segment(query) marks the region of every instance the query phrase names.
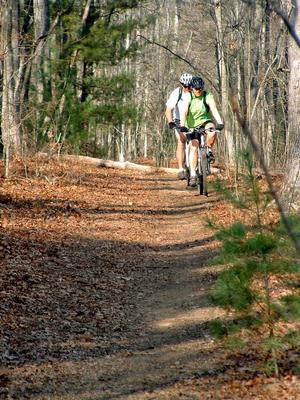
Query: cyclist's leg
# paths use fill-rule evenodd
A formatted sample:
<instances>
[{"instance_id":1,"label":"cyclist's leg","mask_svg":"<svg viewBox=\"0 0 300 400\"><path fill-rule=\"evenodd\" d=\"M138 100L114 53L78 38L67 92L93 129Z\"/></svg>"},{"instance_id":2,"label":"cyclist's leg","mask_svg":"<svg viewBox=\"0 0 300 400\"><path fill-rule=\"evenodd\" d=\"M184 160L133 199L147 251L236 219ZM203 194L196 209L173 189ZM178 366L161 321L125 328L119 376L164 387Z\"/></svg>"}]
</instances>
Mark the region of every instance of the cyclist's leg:
<instances>
[{"instance_id":1,"label":"cyclist's leg","mask_svg":"<svg viewBox=\"0 0 300 400\"><path fill-rule=\"evenodd\" d=\"M190 176L191 176L190 181L191 186L196 186L197 182L197 172L198 152L199 142L197 139L193 139L190 144L190 165L191 163Z\"/></svg>"},{"instance_id":2,"label":"cyclist's leg","mask_svg":"<svg viewBox=\"0 0 300 400\"><path fill-rule=\"evenodd\" d=\"M199 142L197 139L193 139L190 144L190 159L191 169L195 171L196 171L197 166L197 162L198 152Z\"/></svg>"},{"instance_id":3,"label":"cyclist's leg","mask_svg":"<svg viewBox=\"0 0 300 400\"><path fill-rule=\"evenodd\" d=\"M187 140L185 143L184 157L185 173L185 178L187 182L187 186L190 186L190 169L191 171L190 164L190 142Z\"/></svg>"},{"instance_id":4,"label":"cyclist's leg","mask_svg":"<svg viewBox=\"0 0 300 400\"><path fill-rule=\"evenodd\" d=\"M185 135L180 134L177 132L176 131L177 142L177 146L176 157L179 169L183 169L184 167L184 154L185 144L186 140Z\"/></svg>"},{"instance_id":5,"label":"cyclist's leg","mask_svg":"<svg viewBox=\"0 0 300 400\"><path fill-rule=\"evenodd\" d=\"M213 153L212 148L216 140L217 135L215 131L213 132L206 131L206 142L208 149L208 159L210 164L214 163L215 159L215 157ZM215 125L213 122L209 121L204 124L204 129L214 128L215 130Z\"/></svg>"},{"instance_id":6,"label":"cyclist's leg","mask_svg":"<svg viewBox=\"0 0 300 400\"><path fill-rule=\"evenodd\" d=\"M175 132L177 140L176 161L177 159L178 169L179 169L178 176L179 179L185 179L185 172L184 157L185 147L186 137L183 133L179 133L181 132L176 127Z\"/></svg>"},{"instance_id":7,"label":"cyclist's leg","mask_svg":"<svg viewBox=\"0 0 300 400\"><path fill-rule=\"evenodd\" d=\"M206 142L209 147L212 148L215 142L216 138L216 132L207 132L206 135ZM203 126L204 126L204 129L215 128L215 124L211 121L207 121Z\"/></svg>"}]
</instances>

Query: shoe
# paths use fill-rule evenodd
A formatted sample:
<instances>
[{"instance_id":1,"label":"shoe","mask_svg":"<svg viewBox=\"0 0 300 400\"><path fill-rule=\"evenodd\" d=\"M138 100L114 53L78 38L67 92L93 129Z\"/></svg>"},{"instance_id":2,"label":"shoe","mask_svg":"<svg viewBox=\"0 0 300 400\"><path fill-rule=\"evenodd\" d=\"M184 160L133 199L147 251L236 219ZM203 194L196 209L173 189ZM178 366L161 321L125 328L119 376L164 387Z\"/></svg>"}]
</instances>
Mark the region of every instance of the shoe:
<instances>
[{"instance_id":1,"label":"shoe","mask_svg":"<svg viewBox=\"0 0 300 400\"><path fill-rule=\"evenodd\" d=\"M198 186L197 185L197 176L192 176L191 178L190 176L189 185L189 186L194 187Z\"/></svg>"},{"instance_id":2,"label":"shoe","mask_svg":"<svg viewBox=\"0 0 300 400\"><path fill-rule=\"evenodd\" d=\"M214 154L213 153L210 147L209 149L208 147L207 152L208 162L211 164L213 164L215 160Z\"/></svg>"},{"instance_id":3,"label":"shoe","mask_svg":"<svg viewBox=\"0 0 300 400\"><path fill-rule=\"evenodd\" d=\"M184 170L180 170L178 173L177 178L180 180L185 180L186 178L186 171Z\"/></svg>"}]
</instances>

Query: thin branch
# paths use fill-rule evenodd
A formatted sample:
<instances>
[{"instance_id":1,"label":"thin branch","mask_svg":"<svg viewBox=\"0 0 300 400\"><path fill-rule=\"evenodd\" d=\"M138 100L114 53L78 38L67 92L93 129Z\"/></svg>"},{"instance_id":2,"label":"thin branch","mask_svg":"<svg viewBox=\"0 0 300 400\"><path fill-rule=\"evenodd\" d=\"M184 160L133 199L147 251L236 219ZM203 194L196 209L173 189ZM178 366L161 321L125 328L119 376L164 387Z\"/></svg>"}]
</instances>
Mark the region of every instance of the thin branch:
<instances>
[{"instance_id":1,"label":"thin branch","mask_svg":"<svg viewBox=\"0 0 300 400\"><path fill-rule=\"evenodd\" d=\"M164 45L149 39L144 36L140 34L136 35L139 37L140 37L146 41L151 44L154 44L166 50L176 57L188 64L193 70L196 70L196 68L190 61L185 58L174 52L166 46Z\"/></svg>"},{"instance_id":2,"label":"thin branch","mask_svg":"<svg viewBox=\"0 0 300 400\"><path fill-rule=\"evenodd\" d=\"M298 47L300 47L300 38L297 34L294 25L291 23L289 18L287 14L273 3L270 2L268 5L269 9L277 14L283 21L288 31L294 40ZM256 0L241 0L245 3L250 5L254 5L256 4ZM293 4L292 5L292 7L296 7Z\"/></svg>"},{"instance_id":3,"label":"thin branch","mask_svg":"<svg viewBox=\"0 0 300 400\"><path fill-rule=\"evenodd\" d=\"M207 75L197 69L190 61L176 53L171 50L171 49L164 45L155 41L151 40L144 36L140 34L138 34L137 37L140 37L149 43L160 47L164 49L170 53L177 58L188 64L192 69L198 73L200 73L209 83L214 89L214 90L218 91L218 90L214 84L207 76Z\"/></svg>"},{"instance_id":4,"label":"thin branch","mask_svg":"<svg viewBox=\"0 0 300 400\"><path fill-rule=\"evenodd\" d=\"M275 63L278 58L276 54L274 58L268 67L263 78L261 83L256 97L255 102L253 106L252 111L249 122L251 123L252 120L257 106L259 100L260 94L265 84L266 79L268 75L269 71Z\"/></svg>"},{"instance_id":5,"label":"thin branch","mask_svg":"<svg viewBox=\"0 0 300 400\"><path fill-rule=\"evenodd\" d=\"M259 162L261 167L264 172L269 189L270 193L274 200L288 234L294 244L296 251L300 256L300 245L296 235L292 228L288 218L285 210L277 194L277 192L273 185L271 175L265 163L263 156L257 143L251 131L248 127L245 120L241 116L236 98L232 95L230 100L233 112L236 116L238 122L241 127L244 134L249 140L255 155Z\"/></svg>"},{"instance_id":6,"label":"thin branch","mask_svg":"<svg viewBox=\"0 0 300 400\"><path fill-rule=\"evenodd\" d=\"M295 29L294 24L291 23L288 17L283 11L284 10L279 9L276 5L270 4L269 7L271 11L274 11L277 15L281 17L285 24L288 30L288 31L294 40L298 47L300 47L300 38L297 34Z\"/></svg>"}]
</instances>

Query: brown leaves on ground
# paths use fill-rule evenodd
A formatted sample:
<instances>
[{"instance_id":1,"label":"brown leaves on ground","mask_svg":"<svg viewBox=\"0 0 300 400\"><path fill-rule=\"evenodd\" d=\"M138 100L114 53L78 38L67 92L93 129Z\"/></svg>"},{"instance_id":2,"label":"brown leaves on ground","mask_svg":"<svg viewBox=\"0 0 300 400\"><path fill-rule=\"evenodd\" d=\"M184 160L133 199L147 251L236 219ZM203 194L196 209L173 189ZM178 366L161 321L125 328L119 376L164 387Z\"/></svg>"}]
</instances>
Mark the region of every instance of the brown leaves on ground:
<instances>
[{"instance_id":1,"label":"brown leaves on ground","mask_svg":"<svg viewBox=\"0 0 300 400\"><path fill-rule=\"evenodd\" d=\"M292 375L279 379L267 378L253 370L253 361L241 358L230 360L209 335L207 321L221 313L208 302L206 295L218 272L205 264L215 253L217 245L209 231L204 230L204 216L211 215L225 223L233 222L238 216L232 207L221 201L215 193L209 200L186 190L184 184L167 175L153 175L138 172L102 169L92 166L46 161L38 164L32 162L27 166L25 178L22 166L15 169L12 177L7 180L1 179L0 196L0 305L1 327L0 358L0 398L7 399L162 399L299 399L299 379ZM123 378L117 375L122 370Z\"/></svg>"}]
</instances>

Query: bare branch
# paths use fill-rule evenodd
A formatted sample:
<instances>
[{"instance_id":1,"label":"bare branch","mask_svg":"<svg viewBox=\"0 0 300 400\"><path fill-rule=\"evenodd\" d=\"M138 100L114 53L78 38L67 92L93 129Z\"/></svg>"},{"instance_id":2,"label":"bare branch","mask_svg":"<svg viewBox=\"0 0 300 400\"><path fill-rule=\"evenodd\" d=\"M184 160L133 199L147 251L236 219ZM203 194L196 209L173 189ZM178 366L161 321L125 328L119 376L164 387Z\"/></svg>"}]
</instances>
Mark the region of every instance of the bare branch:
<instances>
[{"instance_id":1,"label":"bare branch","mask_svg":"<svg viewBox=\"0 0 300 400\"><path fill-rule=\"evenodd\" d=\"M274 11L277 15L281 17L285 24L288 30L288 31L294 40L298 47L300 47L300 38L297 34L295 30L294 26L290 21L287 15L280 9L274 5L270 4L269 6L270 10Z\"/></svg>"},{"instance_id":2,"label":"bare branch","mask_svg":"<svg viewBox=\"0 0 300 400\"><path fill-rule=\"evenodd\" d=\"M170 53L177 58L188 64L195 72L201 74L209 83L217 92L218 90L214 84L207 76L207 75L197 69L190 61L176 53L166 46L162 44L149 39L144 36L140 34L136 35L139 37L140 37L149 43L160 47L164 49Z\"/></svg>"},{"instance_id":3,"label":"bare branch","mask_svg":"<svg viewBox=\"0 0 300 400\"><path fill-rule=\"evenodd\" d=\"M196 67L189 61L185 58L182 57L178 54L174 52L166 46L162 44L156 42L147 38L144 36L140 34L136 35L139 37L140 37L146 41L151 44L154 44L162 48L163 48L169 52L176 57L180 59L189 65L194 70L196 70Z\"/></svg>"},{"instance_id":4,"label":"bare branch","mask_svg":"<svg viewBox=\"0 0 300 400\"><path fill-rule=\"evenodd\" d=\"M253 104L252 111L250 118L250 125L252 120L258 103L262 89L264 88L265 82L268 75L270 69L272 68L278 58L277 53L274 58L268 67L262 80L260 84L259 90L258 90L254 105Z\"/></svg>"},{"instance_id":5,"label":"bare branch","mask_svg":"<svg viewBox=\"0 0 300 400\"><path fill-rule=\"evenodd\" d=\"M294 40L298 47L300 47L300 38L297 34L295 30L294 26L291 22L287 14L281 9L272 2L270 1L268 4L269 9L277 14L283 21L288 31ZM241 0L245 3L250 5L254 5L256 4L256 0ZM295 7L297 6L293 5L291 6Z\"/></svg>"}]
</instances>

